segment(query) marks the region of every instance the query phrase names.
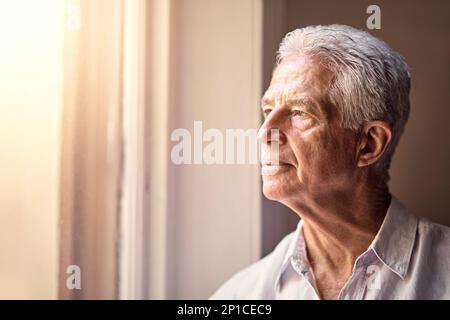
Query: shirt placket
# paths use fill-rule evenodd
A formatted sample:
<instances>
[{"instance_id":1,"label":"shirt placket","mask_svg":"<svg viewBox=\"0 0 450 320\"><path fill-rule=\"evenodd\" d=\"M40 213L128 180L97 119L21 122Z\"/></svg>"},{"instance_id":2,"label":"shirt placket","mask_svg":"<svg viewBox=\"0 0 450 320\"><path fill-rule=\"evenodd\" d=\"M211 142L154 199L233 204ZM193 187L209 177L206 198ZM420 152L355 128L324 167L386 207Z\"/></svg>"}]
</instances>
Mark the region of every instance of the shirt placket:
<instances>
[{"instance_id":1,"label":"shirt placket","mask_svg":"<svg viewBox=\"0 0 450 320\"><path fill-rule=\"evenodd\" d=\"M374 259L373 252L370 250L359 257L355 262L354 268L350 277L342 289L338 296L338 300L363 300L366 289L367 283L367 267Z\"/></svg>"},{"instance_id":2,"label":"shirt placket","mask_svg":"<svg viewBox=\"0 0 450 320\"><path fill-rule=\"evenodd\" d=\"M307 283L311 290L314 294L315 299L320 300L320 297L317 292L314 276L312 272L311 267L308 261L306 252L306 248L303 236L301 236L297 244L296 248L295 253L291 258L291 264L293 268Z\"/></svg>"},{"instance_id":3,"label":"shirt placket","mask_svg":"<svg viewBox=\"0 0 450 320\"><path fill-rule=\"evenodd\" d=\"M342 289L338 297L338 300L361 300L363 297L365 289L365 268L361 267L357 267Z\"/></svg>"},{"instance_id":4,"label":"shirt placket","mask_svg":"<svg viewBox=\"0 0 450 320\"><path fill-rule=\"evenodd\" d=\"M307 285L311 291L312 292L314 293L314 298L318 300L320 299L320 298L317 293L314 279L313 274L310 269L308 265L297 259L293 257L292 256L291 261L292 266L296 273L300 275L304 281L306 281Z\"/></svg>"}]
</instances>

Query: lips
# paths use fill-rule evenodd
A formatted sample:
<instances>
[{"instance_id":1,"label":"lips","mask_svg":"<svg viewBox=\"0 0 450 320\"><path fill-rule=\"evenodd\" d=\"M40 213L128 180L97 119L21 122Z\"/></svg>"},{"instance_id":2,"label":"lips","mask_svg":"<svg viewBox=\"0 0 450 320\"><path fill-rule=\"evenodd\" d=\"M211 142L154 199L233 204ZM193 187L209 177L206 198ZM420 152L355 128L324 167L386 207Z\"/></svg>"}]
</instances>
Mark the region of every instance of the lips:
<instances>
[{"instance_id":1,"label":"lips","mask_svg":"<svg viewBox=\"0 0 450 320\"><path fill-rule=\"evenodd\" d=\"M268 157L267 158L263 158L261 159L261 163L263 166L280 165L291 165L290 163L284 160L278 159L272 159Z\"/></svg>"},{"instance_id":2,"label":"lips","mask_svg":"<svg viewBox=\"0 0 450 320\"><path fill-rule=\"evenodd\" d=\"M287 169L292 165L286 162L281 161L277 161L279 162L268 160L262 160L261 174L266 176L269 175L274 175L279 173Z\"/></svg>"},{"instance_id":3,"label":"lips","mask_svg":"<svg viewBox=\"0 0 450 320\"><path fill-rule=\"evenodd\" d=\"M278 161L273 160L269 159L262 159L261 164L264 166L283 165L290 165L290 163L283 161L278 160Z\"/></svg>"}]
</instances>

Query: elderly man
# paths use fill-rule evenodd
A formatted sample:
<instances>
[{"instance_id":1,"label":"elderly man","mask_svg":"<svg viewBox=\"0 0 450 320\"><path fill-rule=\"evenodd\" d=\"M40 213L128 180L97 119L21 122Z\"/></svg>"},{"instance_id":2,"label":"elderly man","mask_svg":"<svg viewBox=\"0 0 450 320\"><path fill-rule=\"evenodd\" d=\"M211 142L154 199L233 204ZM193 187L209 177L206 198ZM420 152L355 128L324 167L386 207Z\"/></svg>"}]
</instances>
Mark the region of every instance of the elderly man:
<instances>
[{"instance_id":1,"label":"elderly man","mask_svg":"<svg viewBox=\"0 0 450 320\"><path fill-rule=\"evenodd\" d=\"M411 215L395 197L391 196L387 186L389 165L409 115L410 77L407 66L400 55L383 42L367 33L347 26L332 25L307 27L287 33L280 46L277 64L269 87L262 100L262 109L265 120L260 130L260 138L269 151L274 147L279 147L279 163L268 157L262 160L263 190L266 197L280 202L292 209L301 218L296 231L286 236L269 255L235 275L213 295L211 299L450 299L450 228ZM273 128L278 130L278 135L271 134Z\"/></svg>"}]
</instances>

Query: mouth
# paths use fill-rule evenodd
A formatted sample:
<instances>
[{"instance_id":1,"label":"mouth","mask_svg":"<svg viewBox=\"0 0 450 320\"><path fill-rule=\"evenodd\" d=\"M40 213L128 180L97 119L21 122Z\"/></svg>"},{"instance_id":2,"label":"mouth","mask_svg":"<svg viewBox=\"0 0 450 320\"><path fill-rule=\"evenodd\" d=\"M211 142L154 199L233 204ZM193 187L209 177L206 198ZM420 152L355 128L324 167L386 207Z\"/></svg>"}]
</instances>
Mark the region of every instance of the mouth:
<instances>
[{"instance_id":1,"label":"mouth","mask_svg":"<svg viewBox=\"0 0 450 320\"><path fill-rule=\"evenodd\" d=\"M264 176L268 176L277 174L286 170L290 168L292 165L288 163L280 161L276 162L268 161L263 161L262 164L261 170L261 174Z\"/></svg>"}]
</instances>

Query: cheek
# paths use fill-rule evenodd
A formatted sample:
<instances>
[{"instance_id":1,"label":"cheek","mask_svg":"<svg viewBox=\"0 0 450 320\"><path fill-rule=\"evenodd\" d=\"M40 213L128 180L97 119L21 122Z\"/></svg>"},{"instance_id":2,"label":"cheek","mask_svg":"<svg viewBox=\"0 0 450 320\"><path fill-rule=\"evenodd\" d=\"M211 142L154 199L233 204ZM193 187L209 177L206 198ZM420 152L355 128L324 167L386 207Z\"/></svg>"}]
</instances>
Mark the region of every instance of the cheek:
<instances>
[{"instance_id":1,"label":"cheek","mask_svg":"<svg viewBox=\"0 0 450 320\"><path fill-rule=\"evenodd\" d=\"M317 122L311 117L307 117L295 116L291 118L291 126L296 130L300 130L298 131L306 133L309 131L313 130L314 127L317 126Z\"/></svg>"},{"instance_id":2,"label":"cheek","mask_svg":"<svg viewBox=\"0 0 450 320\"><path fill-rule=\"evenodd\" d=\"M305 181L315 179L325 179L329 180L340 175L344 171L348 169L350 152L352 146L336 138L335 133L327 131L316 130L307 134L301 134L294 138L296 142L293 150L298 162L298 174L300 179Z\"/></svg>"},{"instance_id":3,"label":"cheek","mask_svg":"<svg viewBox=\"0 0 450 320\"><path fill-rule=\"evenodd\" d=\"M292 148L298 163L298 167L305 170L316 165L317 165L317 161L322 159L327 156L327 149L329 144L324 143L324 134L320 132L320 129L315 128L307 131L300 132L292 136L291 142Z\"/></svg>"}]
</instances>

